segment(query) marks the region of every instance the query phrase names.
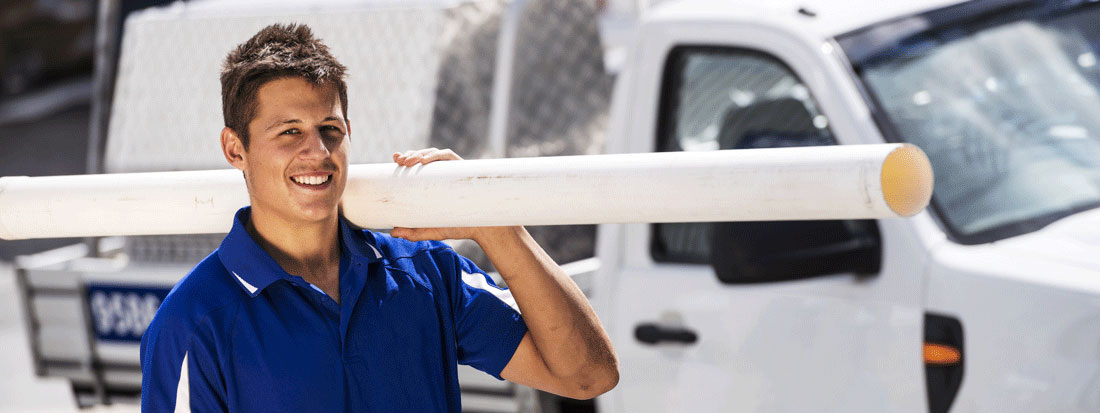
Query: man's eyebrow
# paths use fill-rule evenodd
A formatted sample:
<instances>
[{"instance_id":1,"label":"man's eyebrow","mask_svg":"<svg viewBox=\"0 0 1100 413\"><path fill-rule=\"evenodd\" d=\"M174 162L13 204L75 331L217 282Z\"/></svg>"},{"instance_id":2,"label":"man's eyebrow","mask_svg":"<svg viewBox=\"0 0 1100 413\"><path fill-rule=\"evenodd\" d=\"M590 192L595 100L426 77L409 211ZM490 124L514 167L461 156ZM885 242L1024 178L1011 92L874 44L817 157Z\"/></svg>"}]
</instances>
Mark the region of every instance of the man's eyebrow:
<instances>
[{"instance_id":1,"label":"man's eyebrow","mask_svg":"<svg viewBox=\"0 0 1100 413\"><path fill-rule=\"evenodd\" d=\"M287 124L298 123L303 122L299 119L288 119L284 120L277 121L266 128L265 131L269 130L281 125ZM329 116L322 120L322 122L335 121L341 121L342 119L338 117L334 116Z\"/></svg>"},{"instance_id":2,"label":"man's eyebrow","mask_svg":"<svg viewBox=\"0 0 1100 413\"><path fill-rule=\"evenodd\" d=\"M295 123L301 123L301 119L286 119L288 120L283 120L277 121L266 128L265 131L266 131L281 125Z\"/></svg>"}]
</instances>

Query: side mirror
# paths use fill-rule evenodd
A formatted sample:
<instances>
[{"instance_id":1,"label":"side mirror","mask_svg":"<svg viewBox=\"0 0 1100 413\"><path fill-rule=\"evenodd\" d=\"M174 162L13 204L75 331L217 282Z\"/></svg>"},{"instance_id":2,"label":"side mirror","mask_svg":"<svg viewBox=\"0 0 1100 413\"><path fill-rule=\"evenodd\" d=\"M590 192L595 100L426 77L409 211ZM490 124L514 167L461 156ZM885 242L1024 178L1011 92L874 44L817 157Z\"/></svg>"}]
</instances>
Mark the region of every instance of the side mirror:
<instances>
[{"instance_id":1,"label":"side mirror","mask_svg":"<svg viewBox=\"0 0 1100 413\"><path fill-rule=\"evenodd\" d=\"M875 220L820 221L736 222L712 223L710 261L720 281L729 284L743 284L792 280L839 273L877 274L881 266L881 239Z\"/></svg>"}]
</instances>

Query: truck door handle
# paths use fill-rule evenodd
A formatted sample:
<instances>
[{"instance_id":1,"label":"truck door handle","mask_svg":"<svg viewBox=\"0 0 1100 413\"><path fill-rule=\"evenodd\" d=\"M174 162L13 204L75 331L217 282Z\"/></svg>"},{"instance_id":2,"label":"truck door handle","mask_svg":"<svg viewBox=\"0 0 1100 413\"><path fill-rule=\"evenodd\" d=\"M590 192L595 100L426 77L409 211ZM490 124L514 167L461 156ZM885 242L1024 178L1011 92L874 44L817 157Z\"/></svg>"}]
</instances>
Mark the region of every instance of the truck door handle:
<instances>
[{"instance_id":1,"label":"truck door handle","mask_svg":"<svg viewBox=\"0 0 1100 413\"><path fill-rule=\"evenodd\" d=\"M696 333L689 329L682 327L667 326L654 323L644 323L636 326L634 333L636 339L641 342L652 345L662 342L677 342L687 344L692 344L696 342L698 338Z\"/></svg>"}]
</instances>

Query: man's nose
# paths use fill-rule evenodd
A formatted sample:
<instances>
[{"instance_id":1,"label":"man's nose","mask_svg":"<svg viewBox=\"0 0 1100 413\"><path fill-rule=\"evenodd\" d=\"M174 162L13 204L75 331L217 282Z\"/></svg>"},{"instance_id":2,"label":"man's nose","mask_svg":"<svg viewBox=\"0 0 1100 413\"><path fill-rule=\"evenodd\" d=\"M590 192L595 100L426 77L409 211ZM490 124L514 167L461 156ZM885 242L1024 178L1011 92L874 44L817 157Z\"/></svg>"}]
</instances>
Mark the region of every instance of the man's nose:
<instances>
[{"instance_id":1,"label":"man's nose","mask_svg":"<svg viewBox=\"0 0 1100 413\"><path fill-rule=\"evenodd\" d=\"M315 159L322 159L327 158L330 154L329 148L326 146L326 142L323 135L318 131L314 129L305 133L302 144L300 156L304 158Z\"/></svg>"}]
</instances>

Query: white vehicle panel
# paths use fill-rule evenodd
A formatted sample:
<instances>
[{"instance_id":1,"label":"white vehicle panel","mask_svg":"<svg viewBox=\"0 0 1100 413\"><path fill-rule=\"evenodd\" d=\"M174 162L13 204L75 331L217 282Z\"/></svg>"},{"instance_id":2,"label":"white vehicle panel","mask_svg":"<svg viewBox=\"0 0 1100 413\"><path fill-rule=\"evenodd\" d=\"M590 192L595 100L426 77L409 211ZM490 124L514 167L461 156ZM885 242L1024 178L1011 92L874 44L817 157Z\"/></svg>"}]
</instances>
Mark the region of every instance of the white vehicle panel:
<instances>
[{"instance_id":1,"label":"white vehicle panel","mask_svg":"<svg viewBox=\"0 0 1100 413\"><path fill-rule=\"evenodd\" d=\"M605 263L597 289L615 294L596 294L596 307L608 330L620 359L621 378L617 389L598 399L601 411L617 412L834 411L925 411L924 373L921 356L923 271L927 258L922 240L943 238L921 233L904 220L879 220L884 255L881 273L870 277L840 274L797 281L748 285L722 285L708 265L655 263L649 254L650 225L601 226L598 254ZM838 71L816 69L837 62L821 50L821 41L765 25L668 21L645 23L629 75L630 85L619 84L619 95L631 94L630 113L613 126L612 142L629 140L616 149L635 153L655 150L654 121L658 115L662 74L669 51L678 44L740 47L767 52L790 66L817 98L835 102L844 93L833 85L851 82ZM695 344L643 344L635 339L635 327L648 323L685 328L699 334ZM839 113L829 123L841 142L860 142L852 134L878 134L865 123ZM623 262L610 258L621 252Z\"/></svg>"},{"instance_id":2,"label":"white vehicle panel","mask_svg":"<svg viewBox=\"0 0 1100 413\"><path fill-rule=\"evenodd\" d=\"M1002 243L975 246L946 244L934 252L935 259L929 275L928 298L929 311L951 315L961 320L964 332L964 377L953 411L981 412L1032 411L1085 412L1100 411L1100 279L1100 272L1084 268L1069 261L1039 259ZM1100 257L1100 245L1094 245L1090 257Z\"/></svg>"}]
</instances>

